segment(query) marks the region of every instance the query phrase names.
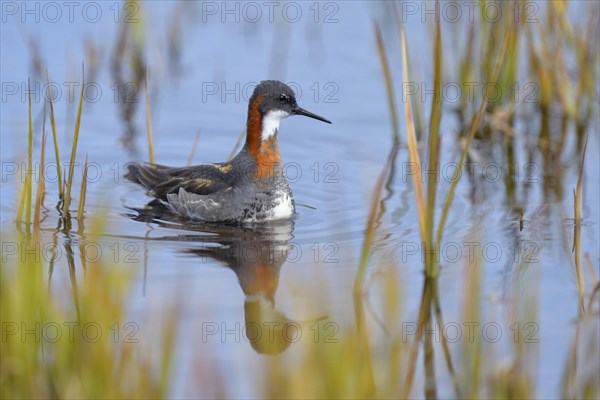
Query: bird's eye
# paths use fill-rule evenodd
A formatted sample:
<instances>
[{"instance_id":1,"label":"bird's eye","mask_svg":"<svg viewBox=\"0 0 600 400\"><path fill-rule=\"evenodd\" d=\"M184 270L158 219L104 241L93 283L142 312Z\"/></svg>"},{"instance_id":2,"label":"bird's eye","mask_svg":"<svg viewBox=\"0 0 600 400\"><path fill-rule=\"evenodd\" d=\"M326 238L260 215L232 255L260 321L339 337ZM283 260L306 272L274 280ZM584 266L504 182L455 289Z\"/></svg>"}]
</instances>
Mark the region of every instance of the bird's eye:
<instances>
[{"instance_id":1,"label":"bird's eye","mask_svg":"<svg viewBox=\"0 0 600 400\"><path fill-rule=\"evenodd\" d=\"M284 94L282 94L279 96L279 100L283 103L288 101L288 96Z\"/></svg>"}]
</instances>

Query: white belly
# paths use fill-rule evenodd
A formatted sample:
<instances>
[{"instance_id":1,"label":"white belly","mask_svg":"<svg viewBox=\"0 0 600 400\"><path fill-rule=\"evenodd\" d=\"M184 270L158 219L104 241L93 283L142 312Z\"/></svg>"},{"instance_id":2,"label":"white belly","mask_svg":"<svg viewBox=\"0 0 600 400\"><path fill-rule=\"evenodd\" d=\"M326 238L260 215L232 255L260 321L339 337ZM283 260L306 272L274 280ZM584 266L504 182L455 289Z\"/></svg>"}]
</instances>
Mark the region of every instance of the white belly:
<instances>
[{"instance_id":1,"label":"white belly","mask_svg":"<svg viewBox=\"0 0 600 400\"><path fill-rule=\"evenodd\" d=\"M294 205L292 199L290 195L286 193L280 197L278 202L275 206L270 212L267 219L272 220L286 219L290 217L294 214Z\"/></svg>"}]
</instances>

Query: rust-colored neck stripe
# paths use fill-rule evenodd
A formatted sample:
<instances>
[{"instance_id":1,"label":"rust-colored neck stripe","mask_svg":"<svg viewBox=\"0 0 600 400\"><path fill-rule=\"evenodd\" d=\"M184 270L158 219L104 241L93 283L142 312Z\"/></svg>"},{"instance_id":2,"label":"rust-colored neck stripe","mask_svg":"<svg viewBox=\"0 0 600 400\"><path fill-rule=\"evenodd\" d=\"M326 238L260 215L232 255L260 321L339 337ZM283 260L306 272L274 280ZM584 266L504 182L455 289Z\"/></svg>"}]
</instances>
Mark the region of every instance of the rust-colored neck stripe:
<instances>
[{"instance_id":1,"label":"rust-colored neck stripe","mask_svg":"<svg viewBox=\"0 0 600 400\"><path fill-rule=\"evenodd\" d=\"M264 99L263 96L258 96L250 105L248 113L246 145L248 150L255 159L259 151L261 142L262 122L262 117L259 108Z\"/></svg>"},{"instance_id":2,"label":"rust-colored neck stripe","mask_svg":"<svg viewBox=\"0 0 600 400\"><path fill-rule=\"evenodd\" d=\"M275 172L277 167L281 161L276 134L264 141L262 139L262 118L259 107L264 99L263 96L259 96L250 104L247 123L247 128L246 147L251 157L255 159L257 166L256 177L263 179L271 177Z\"/></svg>"}]
</instances>

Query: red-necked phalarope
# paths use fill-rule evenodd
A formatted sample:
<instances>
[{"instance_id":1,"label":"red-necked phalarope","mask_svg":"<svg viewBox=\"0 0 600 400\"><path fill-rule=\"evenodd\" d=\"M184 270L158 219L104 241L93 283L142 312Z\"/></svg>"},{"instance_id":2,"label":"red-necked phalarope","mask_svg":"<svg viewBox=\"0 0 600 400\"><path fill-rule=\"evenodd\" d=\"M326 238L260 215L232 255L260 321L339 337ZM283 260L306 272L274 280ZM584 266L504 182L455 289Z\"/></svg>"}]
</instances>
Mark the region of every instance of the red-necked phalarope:
<instances>
[{"instance_id":1,"label":"red-necked phalarope","mask_svg":"<svg viewBox=\"0 0 600 400\"><path fill-rule=\"evenodd\" d=\"M300 108L297 103L294 93L290 87L279 81L267 80L257 85L249 102L245 144L241 151L231 160L223 163L205 164L188 167L170 167L158 165L131 164L125 177L129 180L145 187L149 193L173 212L184 218L208 222L256 222L290 218L295 212L295 205L281 158L278 143L278 133L280 120L291 115L302 115L329 123L329 120Z\"/></svg>"}]
</instances>

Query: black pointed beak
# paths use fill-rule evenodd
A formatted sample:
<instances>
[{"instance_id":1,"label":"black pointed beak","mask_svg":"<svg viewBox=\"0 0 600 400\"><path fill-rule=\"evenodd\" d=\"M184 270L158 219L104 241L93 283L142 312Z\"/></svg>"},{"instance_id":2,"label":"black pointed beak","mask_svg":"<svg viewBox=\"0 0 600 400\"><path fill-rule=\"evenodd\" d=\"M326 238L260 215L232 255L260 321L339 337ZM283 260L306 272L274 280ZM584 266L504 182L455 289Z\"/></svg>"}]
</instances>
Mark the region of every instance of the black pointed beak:
<instances>
[{"instance_id":1,"label":"black pointed beak","mask_svg":"<svg viewBox=\"0 0 600 400\"><path fill-rule=\"evenodd\" d=\"M292 113L294 115L300 115L308 117L325 122L331 124L332 122L316 114L310 112L298 106L297 106L293 108Z\"/></svg>"}]
</instances>

